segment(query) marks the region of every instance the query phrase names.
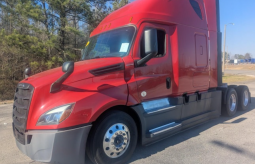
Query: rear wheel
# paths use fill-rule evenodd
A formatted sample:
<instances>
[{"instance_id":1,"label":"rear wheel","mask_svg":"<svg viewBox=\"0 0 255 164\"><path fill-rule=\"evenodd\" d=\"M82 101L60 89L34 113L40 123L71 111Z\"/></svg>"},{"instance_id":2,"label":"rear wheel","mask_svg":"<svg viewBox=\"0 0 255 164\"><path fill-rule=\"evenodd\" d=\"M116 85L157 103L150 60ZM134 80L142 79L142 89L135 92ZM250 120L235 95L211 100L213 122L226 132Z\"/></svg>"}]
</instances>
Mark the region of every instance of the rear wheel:
<instances>
[{"instance_id":1,"label":"rear wheel","mask_svg":"<svg viewBox=\"0 0 255 164\"><path fill-rule=\"evenodd\" d=\"M247 109L250 99L250 95L249 90L247 86L239 86L237 90L238 98L239 96L238 106L238 110L239 110L243 111Z\"/></svg>"},{"instance_id":2,"label":"rear wheel","mask_svg":"<svg viewBox=\"0 0 255 164\"><path fill-rule=\"evenodd\" d=\"M227 116L231 116L235 115L235 114L237 110L238 101L238 97L235 89L234 88L230 88L229 90L228 88L228 91L226 99L226 104L224 106L224 114Z\"/></svg>"},{"instance_id":3,"label":"rear wheel","mask_svg":"<svg viewBox=\"0 0 255 164\"><path fill-rule=\"evenodd\" d=\"M123 112L119 111L112 111L108 113L103 117L100 121L94 124L91 133L88 138L86 151L91 161L96 164L122 164L127 162L133 153L136 147L137 141L137 128L135 123L133 119L127 114Z\"/></svg>"}]
</instances>

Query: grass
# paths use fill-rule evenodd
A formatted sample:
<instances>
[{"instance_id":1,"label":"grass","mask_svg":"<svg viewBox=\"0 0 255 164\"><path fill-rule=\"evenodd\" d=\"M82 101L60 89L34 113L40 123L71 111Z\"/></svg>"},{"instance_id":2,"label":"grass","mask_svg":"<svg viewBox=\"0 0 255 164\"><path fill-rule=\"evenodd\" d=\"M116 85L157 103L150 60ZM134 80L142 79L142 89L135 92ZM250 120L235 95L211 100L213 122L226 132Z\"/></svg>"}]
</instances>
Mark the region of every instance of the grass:
<instances>
[{"instance_id":1,"label":"grass","mask_svg":"<svg viewBox=\"0 0 255 164\"><path fill-rule=\"evenodd\" d=\"M238 65L228 65L227 64L226 69L233 70L255 70L255 64L240 64Z\"/></svg>"},{"instance_id":2,"label":"grass","mask_svg":"<svg viewBox=\"0 0 255 164\"><path fill-rule=\"evenodd\" d=\"M0 99L0 105L6 104L10 104L13 103L13 100L9 100L1 101Z\"/></svg>"},{"instance_id":3,"label":"grass","mask_svg":"<svg viewBox=\"0 0 255 164\"><path fill-rule=\"evenodd\" d=\"M229 74L225 74L223 77L223 83L229 83L240 82L244 82L248 81L255 80L255 76L238 75Z\"/></svg>"}]
</instances>

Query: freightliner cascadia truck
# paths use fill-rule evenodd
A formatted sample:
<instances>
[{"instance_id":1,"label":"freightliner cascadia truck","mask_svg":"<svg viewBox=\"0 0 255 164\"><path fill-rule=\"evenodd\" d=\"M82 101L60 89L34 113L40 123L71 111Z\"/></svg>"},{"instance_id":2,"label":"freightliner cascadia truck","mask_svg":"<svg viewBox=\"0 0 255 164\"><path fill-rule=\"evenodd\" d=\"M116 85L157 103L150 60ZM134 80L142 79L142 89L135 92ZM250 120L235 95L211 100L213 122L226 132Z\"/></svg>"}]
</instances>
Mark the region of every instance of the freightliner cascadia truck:
<instances>
[{"instance_id":1,"label":"freightliner cascadia truck","mask_svg":"<svg viewBox=\"0 0 255 164\"><path fill-rule=\"evenodd\" d=\"M82 53L81 62L65 62L62 67L30 76L31 69L25 69L25 79L18 84L15 94L15 99L13 107L13 130L17 147L25 154L36 161L60 164L84 164L86 155L94 164L120 164L127 163L135 149L138 142L144 145L148 145L205 122L218 117L223 113L228 116L233 116L237 110L246 110L248 105L251 101L248 87L222 84L222 65L221 38L219 12L219 0L136 0L106 17L92 33Z\"/></svg>"}]
</instances>

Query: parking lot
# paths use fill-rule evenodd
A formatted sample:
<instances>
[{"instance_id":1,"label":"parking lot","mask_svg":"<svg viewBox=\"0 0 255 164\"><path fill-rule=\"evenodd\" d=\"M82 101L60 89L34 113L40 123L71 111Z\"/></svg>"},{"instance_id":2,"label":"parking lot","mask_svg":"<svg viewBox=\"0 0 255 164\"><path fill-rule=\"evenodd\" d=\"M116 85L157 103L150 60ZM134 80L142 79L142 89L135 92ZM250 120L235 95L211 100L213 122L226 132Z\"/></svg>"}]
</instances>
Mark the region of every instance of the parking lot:
<instances>
[{"instance_id":1,"label":"parking lot","mask_svg":"<svg viewBox=\"0 0 255 164\"><path fill-rule=\"evenodd\" d=\"M192 129L186 131L152 145L145 147L138 145L136 150L129 162L133 164L170 164L168 163L177 164L219 164L223 163L234 164L254 164L255 162L255 105L255 81L250 81L248 82L239 83L248 85L252 94L252 103L247 111L243 112L238 111L234 117L230 118L221 116L220 118L211 121ZM11 123L12 104L6 104L4 105L0 105L0 164L27 164L31 163L36 164L41 164L41 163L33 161L21 153L16 146L14 136L13 138ZM239 71L238 74L247 74L247 72ZM90 161L86 160L86 163L90 164ZM255 71L250 71L251 74Z\"/></svg>"}]
</instances>

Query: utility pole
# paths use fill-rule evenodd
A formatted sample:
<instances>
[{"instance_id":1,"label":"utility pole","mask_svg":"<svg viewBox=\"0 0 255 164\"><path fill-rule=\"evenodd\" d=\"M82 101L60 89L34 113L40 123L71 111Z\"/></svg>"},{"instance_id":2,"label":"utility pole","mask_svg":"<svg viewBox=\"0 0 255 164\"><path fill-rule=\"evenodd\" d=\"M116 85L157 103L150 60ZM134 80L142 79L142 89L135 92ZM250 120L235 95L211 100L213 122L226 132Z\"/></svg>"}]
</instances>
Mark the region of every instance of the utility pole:
<instances>
[{"instance_id":1,"label":"utility pole","mask_svg":"<svg viewBox=\"0 0 255 164\"><path fill-rule=\"evenodd\" d=\"M227 60L230 60L228 58L229 54L228 51L228 47L227 45L226 56L227 56ZM227 61L225 65L226 66L226 70L228 65L227 63Z\"/></svg>"},{"instance_id":2,"label":"utility pole","mask_svg":"<svg viewBox=\"0 0 255 164\"><path fill-rule=\"evenodd\" d=\"M223 66L222 71L224 75L225 69L225 53L226 39L226 29L228 24L226 24L225 23L224 34L224 40L223 53L223 63L222 61L223 65L222 63ZM234 25L234 23L229 23L229 24Z\"/></svg>"}]
</instances>

